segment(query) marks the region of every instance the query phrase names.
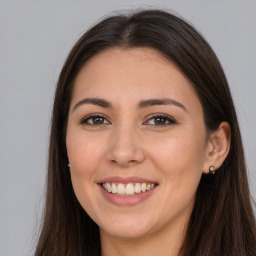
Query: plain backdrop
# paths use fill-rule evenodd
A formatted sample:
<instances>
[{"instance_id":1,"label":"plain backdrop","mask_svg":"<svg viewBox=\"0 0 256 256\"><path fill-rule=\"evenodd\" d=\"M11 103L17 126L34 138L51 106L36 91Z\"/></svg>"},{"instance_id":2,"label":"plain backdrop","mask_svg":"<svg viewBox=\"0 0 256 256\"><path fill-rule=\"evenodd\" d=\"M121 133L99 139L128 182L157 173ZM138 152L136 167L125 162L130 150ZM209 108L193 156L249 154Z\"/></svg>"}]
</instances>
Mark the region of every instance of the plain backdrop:
<instances>
[{"instance_id":1,"label":"plain backdrop","mask_svg":"<svg viewBox=\"0 0 256 256\"><path fill-rule=\"evenodd\" d=\"M214 49L222 64L230 85L240 122L249 172L249 179L252 193L256 199L256 158L255 154L256 136L256 86L255 82L256 70L256 0L150 0L128 0L76 0L72 1L62 0L26 0L0 0L0 256L13 256L32 255L35 246L44 196L50 117L54 90L58 76L64 61L69 51L75 42L85 31L102 17L121 10L132 10L143 7L150 7L161 8L174 11L193 24L205 37Z\"/></svg>"}]
</instances>

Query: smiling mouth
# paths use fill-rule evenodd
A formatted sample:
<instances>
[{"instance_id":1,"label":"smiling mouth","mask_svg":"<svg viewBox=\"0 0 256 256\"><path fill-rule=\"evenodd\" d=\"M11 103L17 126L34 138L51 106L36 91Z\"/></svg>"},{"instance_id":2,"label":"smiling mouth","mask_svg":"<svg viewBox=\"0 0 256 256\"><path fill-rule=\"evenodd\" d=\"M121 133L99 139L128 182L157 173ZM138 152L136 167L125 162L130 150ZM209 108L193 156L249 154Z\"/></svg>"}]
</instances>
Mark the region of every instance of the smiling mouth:
<instances>
[{"instance_id":1,"label":"smiling mouth","mask_svg":"<svg viewBox=\"0 0 256 256\"><path fill-rule=\"evenodd\" d=\"M120 183L113 183L105 182L107 183L102 183L100 184L104 189L110 193L120 196L133 196L137 194L141 194L146 192L155 188L158 184L154 183L126 183L128 184Z\"/></svg>"}]
</instances>

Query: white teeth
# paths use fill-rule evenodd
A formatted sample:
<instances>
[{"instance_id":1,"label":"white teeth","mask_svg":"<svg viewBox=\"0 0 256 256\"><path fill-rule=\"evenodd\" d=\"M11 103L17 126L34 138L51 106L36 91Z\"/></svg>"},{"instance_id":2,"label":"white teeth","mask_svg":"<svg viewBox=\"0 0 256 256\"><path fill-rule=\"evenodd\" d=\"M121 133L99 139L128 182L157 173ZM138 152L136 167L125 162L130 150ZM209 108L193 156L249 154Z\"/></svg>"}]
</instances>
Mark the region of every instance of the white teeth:
<instances>
[{"instance_id":1,"label":"white teeth","mask_svg":"<svg viewBox=\"0 0 256 256\"><path fill-rule=\"evenodd\" d=\"M133 195L134 193L134 186L130 183L129 182L126 186L126 192L124 192L128 195Z\"/></svg>"},{"instance_id":2,"label":"white teeth","mask_svg":"<svg viewBox=\"0 0 256 256\"><path fill-rule=\"evenodd\" d=\"M106 188L108 192L112 192L112 186L108 183L106 183Z\"/></svg>"},{"instance_id":3,"label":"white teeth","mask_svg":"<svg viewBox=\"0 0 256 256\"><path fill-rule=\"evenodd\" d=\"M135 188L135 193L141 193L141 184L140 183L136 183Z\"/></svg>"},{"instance_id":4,"label":"white teeth","mask_svg":"<svg viewBox=\"0 0 256 256\"><path fill-rule=\"evenodd\" d=\"M103 183L102 185L104 189L111 193L121 195L134 195L135 193L138 194L153 189L155 186L155 184L139 183L134 184L132 183L125 184L121 183Z\"/></svg>"},{"instance_id":5,"label":"white teeth","mask_svg":"<svg viewBox=\"0 0 256 256\"><path fill-rule=\"evenodd\" d=\"M113 183L112 186L112 193L117 193L117 187L115 183Z\"/></svg>"},{"instance_id":6,"label":"white teeth","mask_svg":"<svg viewBox=\"0 0 256 256\"><path fill-rule=\"evenodd\" d=\"M143 193L144 192L146 191L146 183L142 183L141 188Z\"/></svg>"},{"instance_id":7,"label":"white teeth","mask_svg":"<svg viewBox=\"0 0 256 256\"><path fill-rule=\"evenodd\" d=\"M117 187L117 193L121 195L124 195L126 191L124 184L120 183L119 183Z\"/></svg>"}]
</instances>

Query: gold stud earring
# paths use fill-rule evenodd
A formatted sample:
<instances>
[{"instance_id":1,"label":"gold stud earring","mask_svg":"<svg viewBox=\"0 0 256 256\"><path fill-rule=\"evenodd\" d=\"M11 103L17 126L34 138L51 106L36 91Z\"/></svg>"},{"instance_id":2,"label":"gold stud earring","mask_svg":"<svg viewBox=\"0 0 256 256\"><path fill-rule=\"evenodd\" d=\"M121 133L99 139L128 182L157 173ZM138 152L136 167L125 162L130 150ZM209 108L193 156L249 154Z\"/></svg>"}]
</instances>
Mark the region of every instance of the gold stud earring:
<instances>
[{"instance_id":1,"label":"gold stud earring","mask_svg":"<svg viewBox=\"0 0 256 256\"><path fill-rule=\"evenodd\" d=\"M71 168L70 162L69 164L68 162L68 167Z\"/></svg>"},{"instance_id":2,"label":"gold stud earring","mask_svg":"<svg viewBox=\"0 0 256 256\"><path fill-rule=\"evenodd\" d=\"M209 167L209 169L210 173L215 174L215 171L216 169L213 165Z\"/></svg>"}]
</instances>

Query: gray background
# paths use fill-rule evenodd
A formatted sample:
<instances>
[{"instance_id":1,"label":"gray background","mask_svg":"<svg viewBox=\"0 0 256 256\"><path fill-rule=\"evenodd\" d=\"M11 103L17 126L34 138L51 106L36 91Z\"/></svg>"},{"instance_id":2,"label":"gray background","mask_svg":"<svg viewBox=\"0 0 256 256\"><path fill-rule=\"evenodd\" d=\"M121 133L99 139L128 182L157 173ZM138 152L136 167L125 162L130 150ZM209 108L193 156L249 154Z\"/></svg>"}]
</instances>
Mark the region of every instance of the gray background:
<instances>
[{"instance_id":1,"label":"gray background","mask_svg":"<svg viewBox=\"0 0 256 256\"><path fill-rule=\"evenodd\" d=\"M223 66L230 84L240 122L244 143L249 172L249 176L252 193L256 198L256 161L255 152L256 138L255 134L256 126L256 88L255 84L256 66L256 0L221 0L217 1L203 0L167 0L129 1L123 0L69 1L65 0L51 1L0 0L0 171L0 256L32 255L38 229L43 199L47 157L47 150L49 130L49 123L54 90L57 78L63 63L69 51L75 42L89 26L93 25L99 18L116 10L129 10L141 7L156 7L173 10L192 23L207 39L217 54Z\"/></svg>"}]
</instances>

